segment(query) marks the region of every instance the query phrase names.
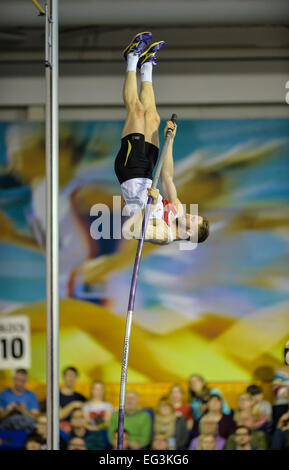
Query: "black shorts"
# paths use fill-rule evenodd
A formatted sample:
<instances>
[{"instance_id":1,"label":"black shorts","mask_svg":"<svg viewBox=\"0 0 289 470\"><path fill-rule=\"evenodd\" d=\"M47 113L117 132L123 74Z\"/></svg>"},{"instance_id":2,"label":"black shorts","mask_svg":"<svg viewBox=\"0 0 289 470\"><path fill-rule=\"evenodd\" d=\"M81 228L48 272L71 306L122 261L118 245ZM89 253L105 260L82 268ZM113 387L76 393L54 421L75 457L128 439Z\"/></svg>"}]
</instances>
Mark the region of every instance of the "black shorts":
<instances>
[{"instance_id":1,"label":"black shorts","mask_svg":"<svg viewBox=\"0 0 289 470\"><path fill-rule=\"evenodd\" d=\"M144 135L139 133L132 133L121 139L121 147L115 159L115 172L120 184L132 178L146 178L153 179L152 173L157 161L159 148L154 145L145 141Z\"/></svg>"}]
</instances>

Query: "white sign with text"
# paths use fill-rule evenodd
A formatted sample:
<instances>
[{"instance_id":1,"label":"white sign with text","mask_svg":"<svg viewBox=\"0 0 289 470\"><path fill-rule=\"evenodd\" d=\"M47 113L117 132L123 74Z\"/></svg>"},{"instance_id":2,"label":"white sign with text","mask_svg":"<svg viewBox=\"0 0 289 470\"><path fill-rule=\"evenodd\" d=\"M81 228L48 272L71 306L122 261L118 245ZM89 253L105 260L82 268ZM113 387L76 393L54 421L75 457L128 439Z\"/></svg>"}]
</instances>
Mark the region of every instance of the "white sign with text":
<instances>
[{"instance_id":1,"label":"white sign with text","mask_svg":"<svg viewBox=\"0 0 289 470\"><path fill-rule=\"evenodd\" d=\"M30 324L28 316L8 316L6 317L0 317L0 370L9 369L19 369L17 368L29 369L31 364L31 355L30 332Z\"/></svg>"}]
</instances>

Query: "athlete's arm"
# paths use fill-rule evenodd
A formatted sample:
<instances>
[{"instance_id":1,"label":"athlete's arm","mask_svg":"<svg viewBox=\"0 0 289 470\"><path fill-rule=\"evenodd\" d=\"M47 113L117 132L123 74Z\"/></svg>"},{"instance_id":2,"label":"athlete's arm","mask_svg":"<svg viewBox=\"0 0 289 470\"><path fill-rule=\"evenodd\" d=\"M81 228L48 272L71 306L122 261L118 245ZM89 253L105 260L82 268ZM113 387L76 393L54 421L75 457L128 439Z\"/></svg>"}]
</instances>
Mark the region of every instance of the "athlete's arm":
<instances>
[{"instance_id":1,"label":"athlete's arm","mask_svg":"<svg viewBox=\"0 0 289 470\"><path fill-rule=\"evenodd\" d=\"M178 198L177 191L174 182L173 178L174 174L173 149L174 140L176 133L177 125L171 121L167 121L164 132L165 136L168 129L173 129L169 143L163 165L161 173L161 188L163 197L173 203L176 207L180 216L183 212L180 200Z\"/></svg>"}]
</instances>

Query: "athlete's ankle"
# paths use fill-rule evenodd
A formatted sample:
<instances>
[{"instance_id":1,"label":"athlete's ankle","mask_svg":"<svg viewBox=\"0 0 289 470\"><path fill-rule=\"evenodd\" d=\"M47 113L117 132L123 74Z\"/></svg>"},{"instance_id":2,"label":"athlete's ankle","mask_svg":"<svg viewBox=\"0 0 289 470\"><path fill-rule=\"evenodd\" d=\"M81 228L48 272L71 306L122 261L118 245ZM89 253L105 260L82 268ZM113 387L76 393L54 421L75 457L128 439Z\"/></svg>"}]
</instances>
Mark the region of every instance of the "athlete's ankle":
<instances>
[{"instance_id":1,"label":"athlete's ankle","mask_svg":"<svg viewBox=\"0 0 289 470\"><path fill-rule=\"evenodd\" d=\"M131 71L136 72L137 68L137 64L139 59L139 55L138 55L131 53L132 54L128 54L127 59L127 67L126 71L128 72Z\"/></svg>"}]
</instances>

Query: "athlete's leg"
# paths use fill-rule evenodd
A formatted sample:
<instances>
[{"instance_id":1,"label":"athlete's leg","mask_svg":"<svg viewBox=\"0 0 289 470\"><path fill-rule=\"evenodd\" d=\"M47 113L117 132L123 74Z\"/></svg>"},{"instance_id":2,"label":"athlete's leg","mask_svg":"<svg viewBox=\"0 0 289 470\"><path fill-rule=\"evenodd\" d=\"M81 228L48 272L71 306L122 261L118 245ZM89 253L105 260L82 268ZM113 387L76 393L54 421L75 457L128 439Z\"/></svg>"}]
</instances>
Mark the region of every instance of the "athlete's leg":
<instances>
[{"instance_id":1,"label":"athlete's leg","mask_svg":"<svg viewBox=\"0 0 289 470\"><path fill-rule=\"evenodd\" d=\"M127 71L124 84L123 91L123 98L127 111L127 116L125 124L123 130L122 134L122 138L130 134L135 133L139 133L144 134L145 128L144 108L138 96L137 83L136 75L136 71Z\"/></svg>"},{"instance_id":2,"label":"athlete's leg","mask_svg":"<svg viewBox=\"0 0 289 470\"><path fill-rule=\"evenodd\" d=\"M127 117L122 134L122 138L133 133L139 133L144 134L144 109L138 95L136 73L137 65L139 58L146 46L151 41L151 33L145 32L136 35L124 51L124 57L127 62L127 70L123 90L123 97L127 112Z\"/></svg>"},{"instance_id":3,"label":"athlete's leg","mask_svg":"<svg viewBox=\"0 0 289 470\"><path fill-rule=\"evenodd\" d=\"M141 55L138 65L141 71L141 88L140 99L144 107L145 119L145 141L154 145L159 148L159 137L158 133L160 122L160 118L157 111L155 97L152 82L152 71L153 65L157 65L156 56L158 52L164 45L164 41L160 41L153 44Z\"/></svg>"},{"instance_id":4,"label":"athlete's leg","mask_svg":"<svg viewBox=\"0 0 289 470\"><path fill-rule=\"evenodd\" d=\"M144 131L145 137L145 141L154 145L159 148L159 133L158 133L160 122L160 117L157 111L154 92L152 82L148 81L142 81L141 86L140 100L143 106L144 110L144 115L145 127ZM152 64L144 64L148 65L152 67Z\"/></svg>"}]
</instances>

